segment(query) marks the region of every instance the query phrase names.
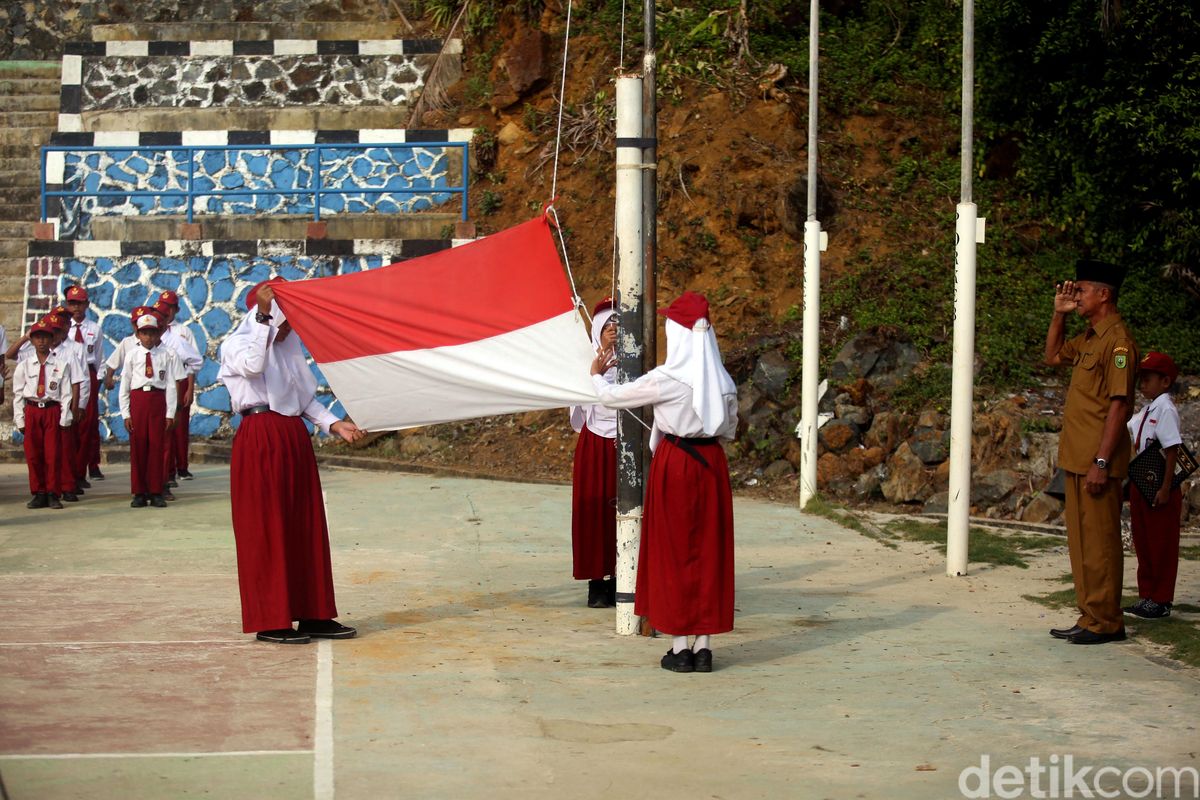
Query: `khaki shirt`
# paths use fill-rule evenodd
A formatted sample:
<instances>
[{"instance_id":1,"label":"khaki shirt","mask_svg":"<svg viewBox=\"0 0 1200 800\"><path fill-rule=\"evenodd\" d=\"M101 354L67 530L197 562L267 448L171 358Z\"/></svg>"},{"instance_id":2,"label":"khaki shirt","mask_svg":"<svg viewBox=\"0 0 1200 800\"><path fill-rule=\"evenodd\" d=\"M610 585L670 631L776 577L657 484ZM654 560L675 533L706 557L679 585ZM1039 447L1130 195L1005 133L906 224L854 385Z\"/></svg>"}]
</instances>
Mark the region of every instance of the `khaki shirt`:
<instances>
[{"instance_id":1,"label":"khaki shirt","mask_svg":"<svg viewBox=\"0 0 1200 800\"><path fill-rule=\"evenodd\" d=\"M1132 337L1118 314L1112 314L1081 334L1064 343L1058 354L1062 362L1072 364L1071 378L1066 400L1059 450L1059 466L1068 472L1083 474L1088 473L1099 448L1111 399L1123 397L1128 400L1131 413L1135 394L1135 372L1139 357ZM1125 478L1130 457L1131 445L1128 435L1119 435L1115 449L1109 458L1109 478ZM1128 413L1122 423L1128 422Z\"/></svg>"}]
</instances>

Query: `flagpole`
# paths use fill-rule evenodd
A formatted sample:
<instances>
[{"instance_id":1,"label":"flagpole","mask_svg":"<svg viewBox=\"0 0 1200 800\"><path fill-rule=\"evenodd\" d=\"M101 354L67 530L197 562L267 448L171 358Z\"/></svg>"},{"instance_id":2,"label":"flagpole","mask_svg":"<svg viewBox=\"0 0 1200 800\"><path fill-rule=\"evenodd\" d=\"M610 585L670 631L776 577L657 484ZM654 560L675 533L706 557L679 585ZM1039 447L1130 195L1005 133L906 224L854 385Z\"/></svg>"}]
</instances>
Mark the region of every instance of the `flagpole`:
<instances>
[{"instance_id":1,"label":"flagpole","mask_svg":"<svg viewBox=\"0 0 1200 800\"><path fill-rule=\"evenodd\" d=\"M962 128L960 202L956 208L955 285L952 369L949 489L946 574L952 577L968 574L969 517L971 488L971 449L972 445L976 292L976 244L983 241L984 220L977 217L977 207L972 200L973 176L974 0L963 0Z\"/></svg>"},{"instance_id":2,"label":"flagpole","mask_svg":"<svg viewBox=\"0 0 1200 800\"><path fill-rule=\"evenodd\" d=\"M820 254L824 249L824 235L817 220L818 78L818 49L819 17L818 0L811 0L810 9L809 74L809 122L807 148L808 161L807 208L804 241L801 414L801 455L799 504L802 509L817 495L817 441L820 314Z\"/></svg>"},{"instance_id":3,"label":"flagpole","mask_svg":"<svg viewBox=\"0 0 1200 800\"><path fill-rule=\"evenodd\" d=\"M616 232L618 256L618 278L615 302L620 318L617 350L618 383L631 382L642 375L644 326L643 311L643 161L642 78L620 76L616 81ZM624 635L637 634L640 629L640 621L634 612L634 599L643 502L643 453L645 445L644 429L639 418L628 412L618 412L617 453L617 508L616 633Z\"/></svg>"},{"instance_id":4,"label":"flagpole","mask_svg":"<svg viewBox=\"0 0 1200 800\"><path fill-rule=\"evenodd\" d=\"M643 264L643 345L643 374L657 366L657 276L656 272L657 246L657 174L654 166L648 166L642 170ZM644 0L644 37L642 101L643 166L657 164L656 34L655 0ZM643 476L649 473L650 450L643 436ZM647 408L642 410L642 419L649 424L652 420L652 411Z\"/></svg>"}]
</instances>

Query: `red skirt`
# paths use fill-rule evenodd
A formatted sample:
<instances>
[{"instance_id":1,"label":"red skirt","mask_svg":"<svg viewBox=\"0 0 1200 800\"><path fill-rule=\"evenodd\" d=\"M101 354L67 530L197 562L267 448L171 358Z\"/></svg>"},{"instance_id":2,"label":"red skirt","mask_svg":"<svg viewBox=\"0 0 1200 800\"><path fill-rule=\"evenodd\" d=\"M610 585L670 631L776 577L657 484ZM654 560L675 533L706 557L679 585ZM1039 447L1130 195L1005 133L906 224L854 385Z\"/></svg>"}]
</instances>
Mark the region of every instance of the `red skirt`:
<instances>
[{"instance_id":1,"label":"red skirt","mask_svg":"<svg viewBox=\"0 0 1200 800\"><path fill-rule=\"evenodd\" d=\"M616 441L594 434L585 424L578 437L573 466L572 521L573 575L576 580L601 579L615 574L616 554Z\"/></svg>"},{"instance_id":2,"label":"red skirt","mask_svg":"<svg viewBox=\"0 0 1200 800\"><path fill-rule=\"evenodd\" d=\"M130 393L130 416L132 429L130 436L131 492L135 495L163 495L165 485L162 454L168 434L165 428L167 418L165 392L161 390L145 391L135 390Z\"/></svg>"},{"instance_id":3,"label":"red skirt","mask_svg":"<svg viewBox=\"0 0 1200 800\"><path fill-rule=\"evenodd\" d=\"M1173 489L1166 504L1153 508L1135 487L1129 491L1133 543L1138 563L1137 573L1138 595L1158 603L1173 603L1178 570L1180 543L1180 521L1182 502L1182 491L1177 488Z\"/></svg>"},{"instance_id":4,"label":"red skirt","mask_svg":"<svg viewBox=\"0 0 1200 800\"><path fill-rule=\"evenodd\" d=\"M634 612L647 617L656 630L673 635L719 634L732 630L734 605L733 512L728 467L724 451L719 443L690 446L707 462L707 466L680 447L664 439L655 450L650 469L641 535Z\"/></svg>"},{"instance_id":5,"label":"red skirt","mask_svg":"<svg viewBox=\"0 0 1200 800\"><path fill-rule=\"evenodd\" d=\"M331 619L339 616L335 606L328 536L321 486L311 440L301 419L268 412L244 417L235 436L231 459L231 501L244 629L245 633L286 628L298 619Z\"/></svg>"}]
</instances>

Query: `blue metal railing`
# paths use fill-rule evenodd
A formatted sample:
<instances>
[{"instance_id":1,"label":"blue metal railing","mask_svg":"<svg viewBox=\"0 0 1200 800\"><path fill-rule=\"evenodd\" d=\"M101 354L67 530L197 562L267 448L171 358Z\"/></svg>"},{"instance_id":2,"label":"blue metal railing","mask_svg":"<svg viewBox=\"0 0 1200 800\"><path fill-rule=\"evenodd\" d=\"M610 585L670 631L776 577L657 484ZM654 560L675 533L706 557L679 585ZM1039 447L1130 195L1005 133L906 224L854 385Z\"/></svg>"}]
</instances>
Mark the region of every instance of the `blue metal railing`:
<instances>
[{"instance_id":1,"label":"blue metal railing","mask_svg":"<svg viewBox=\"0 0 1200 800\"><path fill-rule=\"evenodd\" d=\"M48 198L121 197L178 198L186 201L187 222L193 222L195 199L202 197L237 197L282 196L313 197L313 219L321 220L321 197L341 195L456 194L461 195L461 220L468 219L469 168L467 142L409 142L401 143L250 144L240 145L193 145L189 146L123 145L93 146L52 145L41 147L41 221L47 221ZM155 190L125 190L99 189L91 191L46 190L47 155L52 152L91 153L186 153L187 189ZM461 185L411 188L385 188L350 186L326 187L324 181L326 163L324 157L325 151L417 149L425 150L438 148L461 149ZM259 153L265 151L307 152L302 162L309 167L308 185L302 188L234 189L216 186L200 189L195 188L196 155L215 151L233 151Z\"/></svg>"}]
</instances>

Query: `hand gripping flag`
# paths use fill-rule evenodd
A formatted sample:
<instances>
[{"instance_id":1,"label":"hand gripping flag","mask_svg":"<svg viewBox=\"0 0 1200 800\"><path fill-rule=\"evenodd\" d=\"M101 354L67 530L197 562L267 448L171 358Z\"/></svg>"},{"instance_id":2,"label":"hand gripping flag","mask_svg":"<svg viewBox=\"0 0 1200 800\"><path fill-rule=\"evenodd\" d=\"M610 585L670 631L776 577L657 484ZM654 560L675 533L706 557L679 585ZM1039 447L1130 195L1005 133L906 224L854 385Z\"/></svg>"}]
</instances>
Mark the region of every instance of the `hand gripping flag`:
<instances>
[{"instance_id":1,"label":"hand gripping flag","mask_svg":"<svg viewBox=\"0 0 1200 800\"><path fill-rule=\"evenodd\" d=\"M277 300L353 420L367 430L400 429L476 417L597 402L588 371L594 354L583 322L577 311L546 218L542 217L462 246L377 269L333 277L273 284Z\"/></svg>"}]
</instances>

